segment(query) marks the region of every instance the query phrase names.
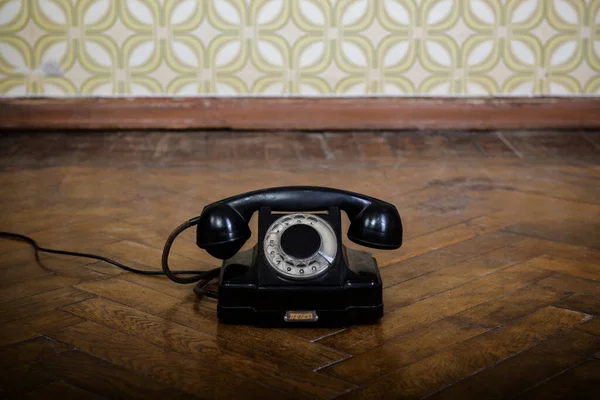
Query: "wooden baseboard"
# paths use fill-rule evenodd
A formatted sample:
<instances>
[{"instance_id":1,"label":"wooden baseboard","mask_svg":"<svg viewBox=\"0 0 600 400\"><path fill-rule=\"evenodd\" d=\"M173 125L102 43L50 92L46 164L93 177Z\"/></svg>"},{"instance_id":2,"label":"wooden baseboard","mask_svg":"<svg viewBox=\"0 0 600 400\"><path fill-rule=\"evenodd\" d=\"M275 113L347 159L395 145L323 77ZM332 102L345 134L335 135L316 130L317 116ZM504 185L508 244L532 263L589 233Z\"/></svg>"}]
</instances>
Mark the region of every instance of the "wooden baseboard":
<instances>
[{"instance_id":1,"label":"wooden baseboard","mask_svg":"<svg viewBox=\"0 0 600 400\"><path fill-rule=\"evenodd\" d=\"M129 98L0 99L0 130L33 130L198 129L273 130L406 130L410 129L463 130L565 129L587 129L600 128L600 98L527 98L482 99L380 98Z\"/></svg>"}]
</instances>

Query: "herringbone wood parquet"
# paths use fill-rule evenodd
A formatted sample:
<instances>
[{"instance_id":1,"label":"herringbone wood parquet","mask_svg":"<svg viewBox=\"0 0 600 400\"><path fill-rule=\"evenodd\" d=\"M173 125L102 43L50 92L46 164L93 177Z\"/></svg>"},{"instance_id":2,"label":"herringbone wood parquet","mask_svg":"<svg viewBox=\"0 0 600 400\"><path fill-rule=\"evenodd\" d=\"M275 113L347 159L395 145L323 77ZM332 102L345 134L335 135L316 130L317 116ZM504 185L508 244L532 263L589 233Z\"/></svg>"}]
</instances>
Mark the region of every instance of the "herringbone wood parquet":
<instances>
[{"instance_id":1,"label":"herringbone wood parquet","mask_svg":"<svg viewBox=\"0 0 600 400\"><path fill-rule=\"evenodd\" d=\"M590 133L347 133L343 134L269 133L169 133L4 134L0 138L1 229L29 234L46 247L99 253L139 268L158 269L162 246L169 232L181 222L200 213L204 205L230 195L264 187L300 184L330 186L365 193L396 204L405 222L405 243L399 251L375 251L384 281L385 316L378 325L336 329L266 329L218 324L213 299L197 299L189 286L176 285L165 278L137 276L91 260L42 254L36 263L32 249L23 244L0 240L0 389L6 398L456 398L590 398L600 379L600 219L600 136ZM174 247L172 266L187 269L208 268L219 264L194 245L194 232L186 232Z\"/></svg>"}]
</instances>

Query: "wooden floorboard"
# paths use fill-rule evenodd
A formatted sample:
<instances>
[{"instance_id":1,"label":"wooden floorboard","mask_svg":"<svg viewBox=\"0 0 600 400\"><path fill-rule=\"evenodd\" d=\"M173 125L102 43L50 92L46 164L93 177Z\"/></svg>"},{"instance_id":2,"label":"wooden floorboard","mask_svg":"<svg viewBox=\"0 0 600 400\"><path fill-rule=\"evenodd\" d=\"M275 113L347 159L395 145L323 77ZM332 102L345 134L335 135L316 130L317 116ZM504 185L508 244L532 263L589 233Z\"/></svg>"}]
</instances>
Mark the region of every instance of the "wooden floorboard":
<instances>
[{"instance_id":1,"label":"wooden floorboard","mask_svg":"<svg viewBox=\"0 0 600 400\"><path fill-rule=\"evenodd\" d=\"M271 186L307 184L342 188L375 196L396 204L403 218L405 233L404 247L395 251L374 250L383 277L385 314L379 324L331 329L270 329L218 324L215 299L197 298L189 286L175 284L165 278L134 275L94 260L42 254L37 261L31 248L21 243L0 240L0 396L8 398L319 398L523 398L592 398L600 378L600 135L593 132L351 132L347 133L143 132L115 133L76 132L4 133L0 136L0 229L32 235L42 246L98 253L139 268L160 270L160 257L165 238L181 222L199 214L206 204L242 192ZM210 269L220 264L195 246L195 232L185 232L173 247L172 266L184 269ZM244 248L256 244L255 234ZM256 232L256 217L250 227Z\"/></svg>"},{"instance_id":2,"label":"wooden floorboard","mask_svg":"<svg viewBox=\"0 0 600 400\"><path fill-rule=\"evenodd\" d=\"M274 357L249 343L240 343L211 338L211 336L179 324L173 323L166 327L163 319L107 300L95 299L63 308L67 312L79 316L83 315L87 319L126 333L161 347L166 348L190 357L199 362L229 372L234 376L247 377L254 381L260 381L283 392L307 394L313 397L328 398L354 387L339 380L323 376L309 370L300 368L284 359Z\"/></svg>"},{"instance_id":3,"label":"wooden floorboard","mask_svg":"<svg viewBox=\"0 0 600 400\"><path fill-rule=\"evenodd\" d=\"M89 321L81 324L65 328L51 333L52 337L100 358L105 359L115 364L138 373L149 376L159 382L202 397L233 397L240 392L252 398L267 398L283 395L280 391L266 386L259 382L234 376L229 371L219 370L209 363L200 363L190 357L183 357L179 354L110 328Z\"/></svg>"},{"instance_id":4,"label":"wooden floorboard","mask_svg":"<svg viewBox=\"0 0 600 400\"><path fill-rule=\"evenodd\" d=\"M469 376L527 349L541 342L550 336L585 321L589 316L577 312L547 307L539 310L534 313L504 327L459 343L429 357L420 360L370 383L348 394L346 398L366 398L379 397L402 398L420 398L433 393Z\"/></svg>"},{"instance_id":5,"label":"wooden floorboard","mask_svg":"<svg viewBox=\"0 0 600 400\"><path fill-rule=\"evenodd\" d=\"M528 349L477 374L469 377L430 397L432 399L453 399L474 397L485 398L507 398L512 397L535 385L545 381L561 372L578 364L589 357L600 348L600 342L595 336L572 330L554 336L540 344ZM493 386L483 382L493 382Z\"/></svg>"},{"instance_id":6,"label":"wooden floorboard","mask_svg":"<svg viewBox=\"0 0 600 400\"><path fill-rule=\"evenodd\" d=\"M74 399L86 399L95 400L106 399L106 398L94 393L82 389L62 381L54 381L52 383L24 393L15 397L15 398L26 399L53 398L60 398L64 400Z\"/></svg>"},{"instance_id":7,"label":"wooden floorboard","mask_svg":"<svg viewBox=\"0 0 600 400\"><path fill-rule=\"evenodd\" d=\"M517 398L524 399L587 399L594 398L597 393L598 376L600 375L600 360L587 361L554 377L534 388L522 394Z\"/></svg>"},{"instance_id":8,"label":"wooden floorboard","mask_svg":"<svg viewBox=\"0 0 600 400\"><path fill-rule=\"evenodd\" d=\"M166 385L160 383L146 376L137 374L132 371L78 350L74 350L47 358L34 367L47 371L58 380L73 385L90 393L94 393L104 398L142 399L165 397L176 399L192 399L197 397L180 392Z\"/></svg>"}]
</instances>

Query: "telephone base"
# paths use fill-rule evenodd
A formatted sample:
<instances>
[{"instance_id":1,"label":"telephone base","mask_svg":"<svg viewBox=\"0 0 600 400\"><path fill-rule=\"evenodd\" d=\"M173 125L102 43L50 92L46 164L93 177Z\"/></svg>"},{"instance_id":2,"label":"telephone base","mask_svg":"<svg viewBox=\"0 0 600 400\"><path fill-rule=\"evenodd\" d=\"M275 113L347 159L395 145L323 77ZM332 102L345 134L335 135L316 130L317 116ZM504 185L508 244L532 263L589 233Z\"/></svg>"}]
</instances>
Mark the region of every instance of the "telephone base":
<instances>
[{"instance_id":1,"label":"telephone base","mask_svg":"<svg viewBox=\"0 0 600 400\"><path fill-rule=\"evenodd\" d=\"M219 282L218 319L225 324L246 324L268 326L295 327L327 327L374 323L383 316L382 283L376 261L370 253L343 247L343 256L339 258L339 262L325 274L317 278L301 282L288 280L280 276L271 274L271 268L262 261L257 248L241 252L224 263Z\"/></svg>"}]
</instances>

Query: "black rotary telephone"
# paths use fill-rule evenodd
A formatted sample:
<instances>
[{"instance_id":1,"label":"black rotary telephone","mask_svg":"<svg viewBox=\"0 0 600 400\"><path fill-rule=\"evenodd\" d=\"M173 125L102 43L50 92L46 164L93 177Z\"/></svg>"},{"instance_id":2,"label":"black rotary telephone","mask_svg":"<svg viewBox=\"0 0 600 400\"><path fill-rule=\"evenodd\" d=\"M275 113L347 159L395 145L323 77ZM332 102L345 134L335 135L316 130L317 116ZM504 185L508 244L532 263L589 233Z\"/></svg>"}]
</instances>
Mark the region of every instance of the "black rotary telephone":
<instances>
[{"instance_id":1,"label":"black rotary telephone","mask_svg":"<svg viewBox=\"0 0 600 400\"><path fill-rule=\"evenodd\" d=\"M370 253L348 248L342 244L341 210L346 212L351 222L348 232L349 239L359 245L379 249L396 249L401 246L403 232L401 220L397 210L392 204L357 193L321 187L299 186L266 189L234 196L206 206L200 216L188 220L173 231L165 243L162 258L162 271L139 270L99 255L44 248L30 237L10 232L0 232L0 238L24 241L32 245L36 252L43 252L89 258L103 261L128 271L146 275L166 275L176 283L197 283L194 290L198 294L218 298L218 317L223 323L295 326L327 326L376 322L383 314L382 283L376 261ZM180 232L197 225L196 244L214 257L224 260L221 268L205 271L172 271L167 263L172 244ZM239 251L251 235L248 224L255 211L259 212L258 242L251 250ZM206 284L219 276L218 293L206 289Z\"/></svg>"},{"instance_id":2,"label":"black rotary telephone","mask_svg":"<svg viewBox=\"0 0 600 400\"><path fill-rule=\"evenodd\" d=\"M166 260L171 244L178 233L197 224L196 244L214 257L224 260L219 276L218 297L218 317L222 322L244 324L307 325L334 325L375 322L383 315L382 284L376 261L369 253L348 248L342 244L341 210L346 212L351 222L347 238L360 245L380 249L396 249L401 246L403 233L401 219L394 205L371 197L351 192L321 187L298 186L273 188L237 195L206 206L200 216L190 220L175 231L167 242L163 256L163 265L166 274L176 282L183 283L198 281L194 277L184 278L173 275ZM259 212L258 242L252 249L239 252L243 245L252 236L248 224L255 211Z\"/></svg>"}]
</instances>

